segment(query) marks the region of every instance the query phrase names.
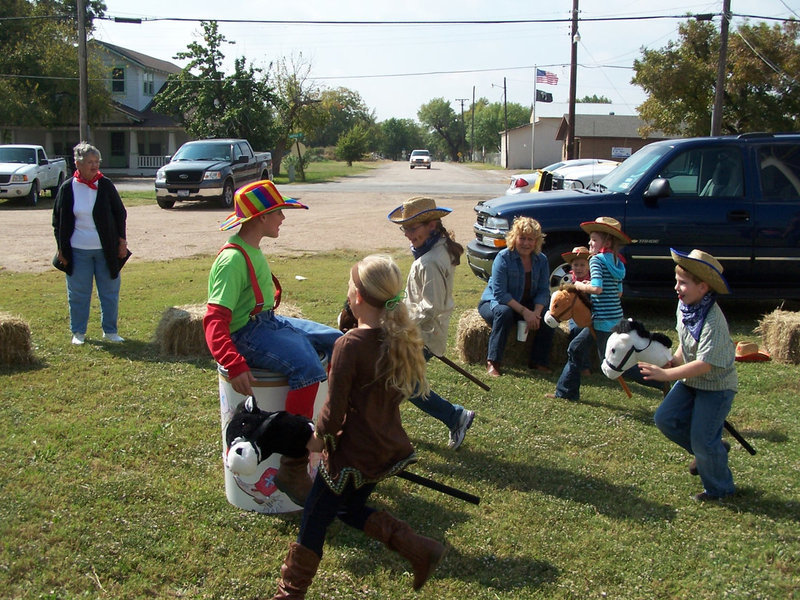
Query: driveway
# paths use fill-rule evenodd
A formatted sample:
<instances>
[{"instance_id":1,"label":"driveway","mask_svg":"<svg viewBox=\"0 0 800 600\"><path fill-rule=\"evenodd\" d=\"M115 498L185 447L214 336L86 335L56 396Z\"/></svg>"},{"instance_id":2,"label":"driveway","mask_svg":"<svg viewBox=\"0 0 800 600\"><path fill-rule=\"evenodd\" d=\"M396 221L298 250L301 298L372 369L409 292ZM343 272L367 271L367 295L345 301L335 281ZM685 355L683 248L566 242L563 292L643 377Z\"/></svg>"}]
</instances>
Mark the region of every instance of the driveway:
<instances>
[{"instance_id":1,"label":"driveway","mask_svg":"<svg viewBox=\"0 0 800 600\"><path fill-rule=\"evenodd\" d=\"M278 187L282 193L298 199L309 206L309 211L288 211L278 239L265 239L260 246L267 255L295 255L344 249L367 252L408 248L408 243L396 226L387 220L388 213L412 195L425 195L435 198L439 205L453 208L453 213L444 219L446 227L454 231L456 240L465 245L473 237L474 205L479 200L503 195L509 176L503 171L473 169L459 164L435 163L430 170L409 169L406 162L387 162L377 168L356 176L321 184L292 184ZM228 213L207 203L178 203L173 210L161 210L154 201L153 205L128 207L127 235L133 261L151 261L214 254L231 234L217 229ZM19 272L43 272L53 268L50 262L55 251L51 220L51 204L34 208L6 202L0 204L0 269ZM119 179L119 189L151 189L151 181Z\"/></svg>"}]
</instances>

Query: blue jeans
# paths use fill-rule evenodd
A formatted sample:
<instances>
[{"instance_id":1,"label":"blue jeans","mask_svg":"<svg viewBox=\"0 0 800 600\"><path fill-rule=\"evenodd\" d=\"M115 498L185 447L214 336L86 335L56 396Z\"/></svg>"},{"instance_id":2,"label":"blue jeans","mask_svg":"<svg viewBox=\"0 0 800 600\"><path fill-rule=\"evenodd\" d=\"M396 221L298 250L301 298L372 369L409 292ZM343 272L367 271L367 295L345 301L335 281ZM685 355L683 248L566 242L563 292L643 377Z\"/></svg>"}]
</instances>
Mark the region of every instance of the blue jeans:
<instances>
[{"instance_id":1,"label":"blue jeans","mask_svg":"<svg viewBox=\"0 0 800 600\"><path fill-rule=\"evenodd\" d=\"M451 431L457 426L460 416L465 409L461 405L452 404L431 390L427 397L416 395L408 400L414 405L430 416L442 421ZM425 361L428 362L433 355L426 347L424 350Z\"/></svg>"},{"instance_id":2,"label":"blue jeans","mask_svg":"<svg viewBox=\"0 0 800 600\"><path fill-rule=\"evenodd\" d=\"M728 466L728 453L722 444L721 437L724 422L730 410L736 392L732 390L708 391L696 389L678 381L673 386L656 411L654 417L655 424L666 437L685 449L696 458L698 472L706 492L712 496L723 497L734 493L735 489L731 472Z\"/></svg>"},{"instance_id":3,"label":"blue jeans","mask_svg":"<svg viewBox=\"0 0 800 600\"><path fill-rule=\"evenodd\" d=\"M590 370L591 364L590 352L591 348L588 345L579 357L579 362L578 366L581 371ZM577 325L571 318L568 323L569 327L569 341L571 342L583 328L577 326Z\"/></svg>"},{"instance_id":4,"label":"blue jeans","mask_svg":"<svg viewBox=\"0 0 800 600\"><path fill-rule=\"evenodd\" d=\"M85 334L87 329L90 311L91 297L93 289L93 281L96 281L101 310L101 324L103 332L109 334L117 333L118 307L121 280L119 275L113 280L110 275L104 254L102 249L88 250L73 248L73 265L72 275L67 275L66 279L70 317L70 329L73 334Z\"/></svg>"},{"instance_id":5,"label":"blue jeans","mask_svg":"<svg viewBox=\"0 0 800 600\"><path fill-rule=\"evenodd\" d=\"M303 546L313 551L321 558L323 554L324 539L328 527L337 517L346 524L362 531L366 521L376 509L366 506L366 501L375 488L375 484L366 484L356 490L351 480L340 495L335 494L328 486L320 473L318 472L304 506L297 542Z\"/></svg>"},{"instance_id":6,"label":"blue jeans","mask_svg":"<svg viewBox=\"0 0 800 600\"><path fill-rule=\"evenodd\" d=\"M490 301L484 301L478 304L479 314L491 328L488 346L487 360L495 362L502 362L503 357L509 334L521 318L512 308L504 304L498 304L492 309ZM537 332L528 332L535 335L532 345L529 360L529 366L549 366L549 355L555 330L542 323ZM526 306L532 310L534 306Z\"/></svg>"},{"instance_id":7,"label":"blue jeans","mask_svg":"<svg viewBox=\"0 0 800 600\"><path fill-rule=\"evenodd\" d=\"M596 342L593 338L590 327L585 327L571 341L568 347L567 354L568 359L557 382L555 396L577 401L580 397L580 382L581 360L591 348L591 344L595 341L600 362L604 359L607 342L613 332L595 330ZM638 366L634 365L622 374L625 380L634 381L643 385L663 390L663 382L648 381L643 378Z\"/></svg>"},{"instance_id":8,"label":"blue jeans","mask_svg":"<svg viewBox=\"0 0 800 600\"><path fill-rule=\"evenodd\" d=\"M343 334L338 330L312 321L276 315L271 311L263 311L242 328L231 334L231 339L250 367L278 372L286 375L291 390L299 389L326 379L328 374L320 361L319 353L323 353L330 360L334 342Z\"/></svg>"}]
</instances>

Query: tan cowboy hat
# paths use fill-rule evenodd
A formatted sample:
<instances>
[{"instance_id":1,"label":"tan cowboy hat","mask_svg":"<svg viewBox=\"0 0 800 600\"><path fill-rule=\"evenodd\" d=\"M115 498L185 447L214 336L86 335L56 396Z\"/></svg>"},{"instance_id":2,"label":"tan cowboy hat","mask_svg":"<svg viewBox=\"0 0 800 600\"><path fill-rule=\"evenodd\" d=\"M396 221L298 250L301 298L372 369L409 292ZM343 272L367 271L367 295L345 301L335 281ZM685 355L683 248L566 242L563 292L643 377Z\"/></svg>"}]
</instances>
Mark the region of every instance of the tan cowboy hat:
<instances>
[{"instance_id":1,"label":"tan cowboy hat","mask_svg":"<svg viewBox=\"0 0 800 600\"><path fill-rule=\"evenodd\" d=\"M741 341L737 343L735 353L735 360L741 362L762 362L772 360L768 352L760 351L757 343Z\"/></svg>"},{"instance_id":2,"label":"tan cowboy hat","mask_svg":"<svg viewBox=\"0 0 800 600\"><path fill-rule=\"evenodd\" d=\"M388 219L394 223L407 225L405 224L423 223L442 218L450 213L453 209L441 207L437 207L434 199L425 197L412 197L388 214Z\"/></svg>"},{"instance_id":3,"label":"tan cowboy hat","mask_svg":"<svg viewBox=\"0 0 800 600\"><path fill-rule=\"evenodd\" d=\"M587 233L596 232L606 233L611 235L626 244L632 242L631 238L621 230L621 225L618 220L610 217L605 217L601 216L592 221L580 223L580 227Z\"/></svg>"},{"instance_id":4,"label":"tan cowboy hat","mask_svg":"<svg viewBox=\"0 0 800 600\"><path fill-rule=\"evenodd\" d=\"M672 248L670 250L673 261L682 267L687 271L709 285L712 290L720 294L730 294L730 289L723 275L723 268L719 261L710 254L698 249L693 249L688 255Z\"/></svg>"},{"instance_id":5,"label":"tan cowboy hat","mask_svg":"<svg viewBox=\"0 0 800 600\"><path fill-rule=\"evenodd\" d=\"M562 259L567 262L570 263L578 258L583 258L588 259L590 256L589 249L584 246L578 246L573 248L571 252L566 252L561 254Z\"/></svg>"}]
</instances>

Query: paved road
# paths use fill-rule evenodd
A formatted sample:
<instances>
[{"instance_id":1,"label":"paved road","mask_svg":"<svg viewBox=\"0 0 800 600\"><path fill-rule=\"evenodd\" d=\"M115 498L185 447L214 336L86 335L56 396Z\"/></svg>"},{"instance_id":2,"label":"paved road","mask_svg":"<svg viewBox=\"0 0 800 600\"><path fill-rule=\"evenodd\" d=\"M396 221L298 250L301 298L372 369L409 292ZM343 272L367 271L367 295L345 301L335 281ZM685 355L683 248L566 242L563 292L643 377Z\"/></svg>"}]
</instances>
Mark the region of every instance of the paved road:
<instances>
[{"instance_id":1,"label":"paved road","mask_svg":"<svg viewBox=\"0 0 800 600\"><path fill-rule=\"evenodd\" d=\"M472 237L473 207L478 200L503 194L508 178L504 171L475 170L460 164L435 163L431 170L409 169L406 162L387 163L360 175L322 184L296 184L281 186L281 192L301 200L311 208L308 212L293 211L288 214L278 239L264 241L261 248L267 253L293 254L348 249L364 251L407 248L407 241L385 215L412 195L430 195L440 204L454 209L444 222L464 245ZM214 253L230 234L218 231L218 226L228 213L210 203L178 203L173 210L163 210L154 205L129 207L128 212L128 240L136 262ZM51 224L51 202L45 201L37 207L24 207L21 202L7 201L0 203L0 268L15 271L46 271L51 269L50 260L55 250ZM114 179L120 190L151 189L152 181L148 179Z\"/></svg>"}]
</instances>

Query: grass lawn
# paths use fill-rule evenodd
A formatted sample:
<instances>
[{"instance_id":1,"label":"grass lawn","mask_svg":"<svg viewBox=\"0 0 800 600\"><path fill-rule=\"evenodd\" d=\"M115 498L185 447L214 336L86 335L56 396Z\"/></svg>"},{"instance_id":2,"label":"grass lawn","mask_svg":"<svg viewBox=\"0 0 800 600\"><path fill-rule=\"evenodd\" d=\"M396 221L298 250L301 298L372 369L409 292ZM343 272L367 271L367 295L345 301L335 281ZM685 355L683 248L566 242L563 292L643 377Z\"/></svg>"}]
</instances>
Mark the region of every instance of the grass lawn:
<instances>
[{"instance_id":1,"label":"grass lawn","mask_svg":"<svg viewBox=\"0 0 800 600\"><path fill-rule=\"evenodd\" d=\"M396 478L380 483L371 501L452 547L449 554L421 594L412 593L407 563L361 533L336 524L329 532L321 568L308 594L308 599L467 598L514 600L540 598L792 598L800 588L800 458L799 367L767 363L739 364L740 390L729 419L759 452L751 457L734 440L729 460L740 492L726 503L698 505L689 498L702 487L687 471L690 457L658 433L651 420L661 394L631 384L635 396L629 400L616 384L596 375L584 382L580 402L544 399L556 381L511 368L486 393L435 359L429 365L430 378L439 394L478 412L461 451L448 451L446 428L409 404L403 406L404 422L422 460L410 470L481 496L477 507ZM100 343L99 309L95 300L85 346L71 346L64 280L60 273L22 274L0 272L0 309L23 317L30 325L39 363L29 368L0 368L0 597L25 599L134 598L248 599L272 596L282 560L298 529L299 515L269 516L240 511L226 501L223 485L218 384L212 359L187 360L160 355L151 340L162 313L169 306L204 302L211 256L157 263L131 263L123 273L119 331L128 341L120 346ZM284 285L284 296L312 319L333 324L344 297L350 264L360 256L345 252L291 259L274 257L270 262ZM674 302L625 302L627 312L674 339ZM735 339L759 340L751 331L768 304L736 304L723 302ZM458 314L476 304L483 285L464 264L457 270L456 309L451 327L451 359ZM406 270L411 258L401 253L397 259ZM483 379L483 365L466 366Z\"/></svg>"}]
</instances>

